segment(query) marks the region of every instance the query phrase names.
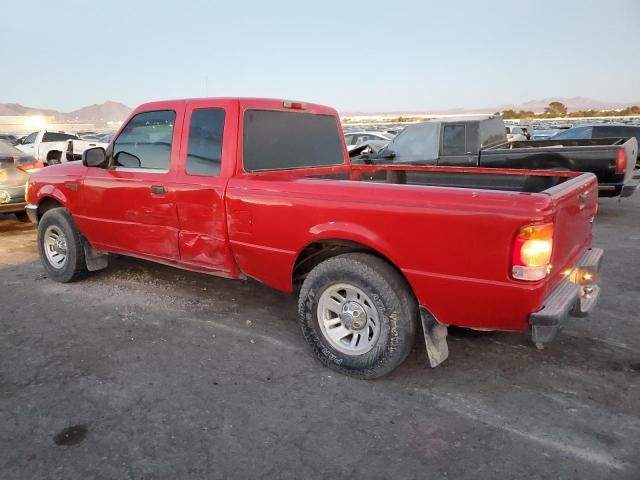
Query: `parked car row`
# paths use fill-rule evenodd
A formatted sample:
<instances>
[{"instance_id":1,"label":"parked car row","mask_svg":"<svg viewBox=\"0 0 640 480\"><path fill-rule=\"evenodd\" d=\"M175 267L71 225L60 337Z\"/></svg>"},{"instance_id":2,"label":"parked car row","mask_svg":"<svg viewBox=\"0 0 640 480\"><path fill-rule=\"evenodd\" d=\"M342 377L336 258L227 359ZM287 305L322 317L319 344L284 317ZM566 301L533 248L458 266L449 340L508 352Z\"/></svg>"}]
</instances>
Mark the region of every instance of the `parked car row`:
<instances>
[{"instance_id":1,"label":"parked car row","mask_svg":"<svg viewBox=\"0 0 640 480\"><path fill-rule=\"evenodd\" d=\"M528 141L522 127L506 125L500 116L462 117L438 119L409 125L383 148L369 149L352 149L352 160L357 163L425 165L476 168L497 168L591 172L598 176L600 196L631 196L640 186L638 142L640 126L620 126L614 125L582 126L566 130L545 140Z\"/></svg>"},{"instance_id":2,"label":"parked car row","mask_svg":"<svg viewBox=\"0 0 640 480\"><path fill-rule=\"evenodd\" d=\"M46 166L57 164L68 161L79 160L83 151L89 148L100 146L106 146L106 143L82 140L77 134L57 131L40 130L32 133L19 141L15 147L25 153L32 155Z\"/></svg>"}]
</instances>

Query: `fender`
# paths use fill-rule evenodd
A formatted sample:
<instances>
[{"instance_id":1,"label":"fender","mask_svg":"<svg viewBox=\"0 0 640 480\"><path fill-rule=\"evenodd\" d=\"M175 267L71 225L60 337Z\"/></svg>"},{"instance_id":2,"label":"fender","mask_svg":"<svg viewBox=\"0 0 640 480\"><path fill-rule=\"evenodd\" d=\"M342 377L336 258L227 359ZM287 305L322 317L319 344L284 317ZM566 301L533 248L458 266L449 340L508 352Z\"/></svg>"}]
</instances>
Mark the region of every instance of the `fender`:
<instances>
[{"instance_id":1,"label":"fender","mask_svg":"<svg viewBox=\"0 0 640 480\"><path fill-rule=\"evenodd\" d=\"M57 186L49 184L45 184L37 191L36 196L36 201L31 203L39 204L47 198L54 199L66 207L68 203L68 198Z\"/></svg>"},{"instance_id":2,"label":"fender","mask_svg":"<svg viewBox=\"0 0 640 480\"><path fill-rule=\"evenodd\" d=\"M303 250L311 244L318 241L325 240L345 240L359 243L373 250L378 252L391 261L396 268L400 269L400 265L395 261L395 255L394 248L382 237L374 231L357 223L345 222L329 222L316 225L309 229L305 243L297 252L296 258L301 254Z\"/></svg>"}]
</instances>

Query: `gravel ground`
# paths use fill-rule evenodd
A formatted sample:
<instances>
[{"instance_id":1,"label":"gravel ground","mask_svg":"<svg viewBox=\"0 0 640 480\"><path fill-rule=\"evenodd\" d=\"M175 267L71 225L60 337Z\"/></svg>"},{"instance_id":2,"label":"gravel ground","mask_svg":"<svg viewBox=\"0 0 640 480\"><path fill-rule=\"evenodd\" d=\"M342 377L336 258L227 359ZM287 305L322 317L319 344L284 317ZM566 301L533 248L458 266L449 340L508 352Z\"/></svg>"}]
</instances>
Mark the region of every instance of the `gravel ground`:
<instances>
[{"instance_id":1,"label":"gravel ground","mask_svg":"<svg viewBox=\"0 0 640 480\"><path fill-rule=\"evenodd\" d=\"M605 247L604 289L598 308L589 319L572 319L559 339L541 352L532 347L526 335L449 330L450 360L436 369L427 368L425 349L418 343L408 361L392 374L378 381L360 381L340 376L322 367L312 356L296 322L296 300L255 283L224 280L121 257L113 258L110 268L76 284L61 285L46 278L37 258L34 227L0 215L0 479L175 478L414 478L493 479L497 478L640 479L640 296L637 289L640 282L640 194L627 201L603 200L596 224L596 245Z\"/></svg>"}]
</instances>

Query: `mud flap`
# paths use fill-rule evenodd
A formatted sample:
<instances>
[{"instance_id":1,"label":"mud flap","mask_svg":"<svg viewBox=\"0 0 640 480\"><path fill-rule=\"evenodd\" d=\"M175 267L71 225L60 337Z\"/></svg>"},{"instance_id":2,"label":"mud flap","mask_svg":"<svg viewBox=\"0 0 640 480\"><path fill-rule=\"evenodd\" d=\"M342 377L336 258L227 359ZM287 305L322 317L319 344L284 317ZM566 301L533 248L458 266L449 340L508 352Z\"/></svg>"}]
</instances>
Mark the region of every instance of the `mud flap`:
<instances>
[{"instance_id":1,"label":"mud flap","mask_svg":"<svg viewBox=\"0 0 640 480\"><path fill-rule=\"evenodd\" d=\"M88 271L96 271L101 270L107 268L108 264L108 254L96 250L89 244L90 243L83 238L83 246L87 268Z\"/></svg>"},{"instance_id":2,"label":"mud flap","mask_svg":"<svg viewBox=\"0 0 640 480\"><path fill-rule=\"evenodd\" d=\"M447 359L449 354L447 341L446 339L448 330L446 325L440 323L424 308L420 306L420 315L422 323L429 362L432 368L436 367Z\"/></svg>"}]
</instances>

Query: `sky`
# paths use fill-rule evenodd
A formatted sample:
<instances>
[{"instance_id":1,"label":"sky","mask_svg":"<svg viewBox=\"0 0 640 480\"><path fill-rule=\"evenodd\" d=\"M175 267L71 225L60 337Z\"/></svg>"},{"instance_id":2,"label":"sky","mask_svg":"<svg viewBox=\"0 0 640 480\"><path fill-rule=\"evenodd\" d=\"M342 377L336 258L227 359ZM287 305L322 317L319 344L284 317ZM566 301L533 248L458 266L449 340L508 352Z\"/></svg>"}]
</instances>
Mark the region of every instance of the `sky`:
<instances>
[{"instance_id":1,"label":"sky","mask_svg":"<svg viewBox=\"0 0 640 480\"><path fill-rule=\"evenodd\" d=\"M54 1L5 0L14 7L3 6L5 14L0 31L0 51L4 64L0 71L0 101L67 111L111 99L132 106L151 100L209 96L251 96L296 99L330 105L343 112L413 111L494 106L542 98L583 96L611 102L640 102L640 0L531 0L527 2L478 0L292 1L214 1L164 0Z\"/></svg>"}]
</instances>

